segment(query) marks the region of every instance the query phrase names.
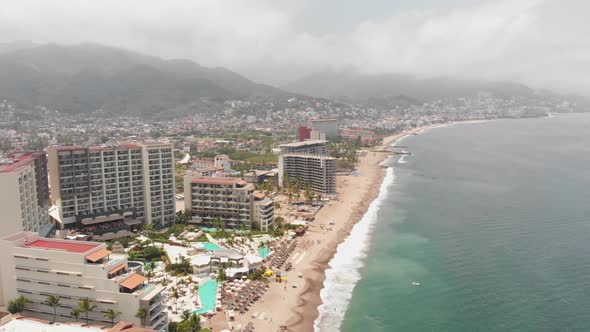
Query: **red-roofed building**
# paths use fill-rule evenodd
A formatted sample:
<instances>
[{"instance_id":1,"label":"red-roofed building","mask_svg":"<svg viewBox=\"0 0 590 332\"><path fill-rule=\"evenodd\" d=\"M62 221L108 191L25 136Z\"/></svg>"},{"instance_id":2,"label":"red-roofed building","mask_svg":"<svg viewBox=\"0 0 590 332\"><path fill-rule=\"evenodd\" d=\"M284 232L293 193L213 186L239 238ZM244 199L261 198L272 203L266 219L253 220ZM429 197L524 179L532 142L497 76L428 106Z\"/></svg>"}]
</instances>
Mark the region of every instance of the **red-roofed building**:
<instances>
[{"instance_id":1,"label":"red-roofed building","mask_svg":"<svg viewBox=\"0 0 590 332\"><path fill-rule=\"evenodd\" d=\"M81 299L88 298L95 309L88 313L89 326L110 326L111 321L103 316L106 310L112 309L122 313L117 319L133 323L137 326L144 325L159 331L166 331L168 323L166 307L162 303L165 297L161 294L165 287L148 284L146 278L130 267L125 255L115 256L106 247L106 243L42 238L32 232L20 232L12 235L0 238L0 300L0 306L6 306L9 301L19 296L24 296L27 300L23 313L25 317L35 318L39 322L53 320L55 309L57 322L62 323L75 322L76 318L71 315L71 309L77 306ZM46 300L49 295L60 296L60 305L54 308L46 304ZM135 315L140 308L146 309L148 315L142 322ZM23 327L21 331L30 331Z\"/></svg>"}]
</instances>

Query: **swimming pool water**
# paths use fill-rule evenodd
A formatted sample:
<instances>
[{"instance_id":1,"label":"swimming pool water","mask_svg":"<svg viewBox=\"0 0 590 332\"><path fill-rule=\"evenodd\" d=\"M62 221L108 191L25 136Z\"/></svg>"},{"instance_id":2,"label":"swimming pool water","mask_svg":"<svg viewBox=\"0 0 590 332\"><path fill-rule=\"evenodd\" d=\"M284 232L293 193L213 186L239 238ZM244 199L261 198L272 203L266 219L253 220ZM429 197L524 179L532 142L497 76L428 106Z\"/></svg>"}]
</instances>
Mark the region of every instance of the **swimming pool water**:
<instances>
[{"instance_id":1,"label":"swimming pool water","mask_svg":"<svg viewBox=\"0 0 590 332\"><path fill-rule=\"evenodd\" d=\"M260 257L265 258L269 255L270 251L270 249L265 247L261 247L263 248L258 248L258 250Z\"/></svg>"},{"instance_id":2,"label":"swimming pool water","mask_svg":"<svg viewBox=\"0 0 590 332\"><path fill-rule=\"evenodd\" d=\"M201 304L203 307L200 309L193 311L193 313L202 314L215 310L216 296L217 292L218 282L214 279L210 279L201 286L199 288L198 292Z\"/></svg>"},{"instance_id":3,"label":"swimming pool water","mask_svg":"<svg viewBox=\"0 0 590 332\"><path fill-rule=\"evenodd\" d=\"M205 250L211 251L220 250L221 248L217 245L213 243L209 242L203 242L203 247L204 245Z\"/></svg>"}]
</instances>

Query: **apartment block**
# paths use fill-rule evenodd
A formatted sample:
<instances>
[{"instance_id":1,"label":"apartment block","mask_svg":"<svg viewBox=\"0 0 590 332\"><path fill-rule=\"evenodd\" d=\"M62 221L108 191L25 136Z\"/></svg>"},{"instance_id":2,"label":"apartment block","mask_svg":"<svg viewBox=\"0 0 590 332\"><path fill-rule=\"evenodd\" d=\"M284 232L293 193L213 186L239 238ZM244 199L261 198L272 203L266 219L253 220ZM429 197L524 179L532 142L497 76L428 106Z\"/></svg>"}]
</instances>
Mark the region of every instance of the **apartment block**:
<instances>
[{"instance_id":1,"label":"apartment block","mask_svg":"<svg viewBox=\"0 0 590 332\"><path fill-rule=\"evenodd\" d=\"M201 217L204 225L215 227L218 218L226 228L239 228L244 227L248 230L252 228L266 230L274 223L274 202L269 198L255 192L254 185L239 178L209 177L196 177L186 176L184 185L185 191L185 207L191 209L193 216Z\"/></svg>"},{"instance_id":2,"label":"apartment block","mask_svg":"<svg viewBox=\"0 0 590 332\"><path fill-rule=\"evenodd\" d=\"M57 213L51 215L66 228L77 228L84 227L99 232L122 229L134 224L153 224L163 226L172 224L175 219L173 153L171 144L134 144L104 147L93 147L87 148L62 146L49 148L48 153L52 203L57 206Z\"/></svg>"},{"instance_id":3,"label":"apartment block","mask_svg":"<svg viewBox=\"0 0 590 332\"><path fill-rule=\"evenodd\" d=\"M336 168L336 158L324 155L300 154L285 154L279 156L279 186L283 187L285 175L292 179L298 178L302 182L310 185L312 191L323 194L334 194L336 190L335 172Z\"/></svg>"},{"instance_id":4,"label":"apartment block","mask_svg":"<svg viewBox=\"0 0 590 332\"><path fill-rule=\"evenodd\" d=\"M324 140L309 140L307 141L298 142L279 145L282 154L291 154L298 153L307 154L328 155L328 147L327 145L328 141Z\"/></svg>"},{"instance_id":5,"label":"apartment block","mask_svg":"<svg viewBox=\"0 0 590 332\"><path fill-rule=\"evenodd\" d=\"M297 178L304 183L309 184L314 192L325 194L335 194L335 169L336 159L328 155L327 141L323 140L309 140L311 141L298 142L280 145L281 153L279 156L279 186L283 187L285 175L292 179Z\"/></svg>"},{"instance_id":6,"label":"apartment block","mask_svg":"<svg viewBox=\"0 0 590 332\"><path fill-rule=\"evenodd\" d=\"M53 320L54 308L45 303L49 295L60 296L60 301L56 309L56 321L61 322L75 321L70 311L78 306L80 299L88 298L96 307L88 313L90 324L110 325L110 320L104 316L109 309L121 312L118 320L130 322L160 331L167 331L168 316L162 293L164 287L148 284L146 278L132 268L124 255L118 256L112 254L103 243L40 238L35 232L20 232L0 239L0 305L6 306L9 301L19 296L23 296L28 299L23 315L47 320ZM140 321L135 315L140 308L146 309L148 314L144 321Z\"/></svg>"},{"instance_id":7,"label":"apartment block","mask_svg":"<svg viewBox=\"0 0 590 332\"><path fill-rule=\"evenodd\" d=\"M51 233L52 227L48 213L49 205L49 193L47 173L47 159L44 152L27 152L12 154L0 160L0 201L0 208L3 214L3 220L0 224L0 237L22 231L28 231L37 232L43 236L47 236Z\"/></svg>"},{"instance_id":8,"label":"apartment block","mask_svg":"<svg viewBox=\"0 0 590 332\"><path fill-rule=\"evenodd\" d=\"M330 139L338 137L338 126L337 119L313 119L309 121L308 127L313 131L319 132L325 134L326 138Z\"/></svg>"}]
</instances>

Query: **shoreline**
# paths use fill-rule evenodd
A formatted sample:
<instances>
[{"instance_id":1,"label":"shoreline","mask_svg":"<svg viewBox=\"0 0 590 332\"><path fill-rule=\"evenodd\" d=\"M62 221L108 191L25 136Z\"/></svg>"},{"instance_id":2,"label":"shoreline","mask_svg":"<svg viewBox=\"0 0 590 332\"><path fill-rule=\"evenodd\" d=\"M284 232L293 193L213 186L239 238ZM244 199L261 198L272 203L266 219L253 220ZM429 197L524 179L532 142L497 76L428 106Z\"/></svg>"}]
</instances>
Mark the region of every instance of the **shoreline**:
<instances>
[{"instance_id":1,"label":"shoreline","mask_svg":"<svg viewBox=\"0 0 590 332\"><path fill-rule=\"evenodd\" d=\"M383 143L359 158L358 166L359 176L337 176L338 199L331 201L319 211L305 235L299 240L300 244L291 258L294 268L288 275L288 283L271 283L269 291L260 303L256 303L250 311L256 313L266 313L269 319L252 319L256 330L276 331L282 328L287 331L314 331L314 324L319 315L319 307L322 303L321 294L326 277L326 272L339 247L349 236L354 226L363 218L372 202L378 197L381 185L385 179L386 167L382 166L383 161L392 156L391 152L385 150L404 137L421 133L427 130L462 123L482 122L487 120L470 120L436 124L414 128L399 134L385 137ZM336 221L334 225L328 224L332 220ZM298 273L302 274L303 278L299 278Z\"/></svg>"},{"instance_id":2,"label":"shoreline","mask_svg":"<svg viewBox=\"0 0 590 332\"><path fill-rule=\"evenodd\" d=\"M379 157L370 161L368 157L372 152L368 152L366 156L359 161L359 170L363 164L376 169L378 174L371 180L360 204L355 207L356 213L350 215L344 224L337 237L329 246L326 246L324 251L309 263L308 271L305 273L304 286L299 294L299 298L295 305L291 309L292 316L287 322L286 326L288 331L313 331L315 322L319 315L319 307L323 302L321 298L321 291L324 287L326 276L325 271L330 268L329 264L335 256L339 245L343 243L349 236L353 228L362 218L367 211L371 203L378 197L381 185L385 177L385 172L386 168L381 165L384 161L391 157L393 153L385 152L379 152ZM450 124L438 124L420 127L398 134L385 137L382 144L375 149L381 150L389 148L392 144L409 135L417 134L426 130L448 125ZM358 190L362 188L345 188L345 190Z\"/></svg>"}]
</instances>

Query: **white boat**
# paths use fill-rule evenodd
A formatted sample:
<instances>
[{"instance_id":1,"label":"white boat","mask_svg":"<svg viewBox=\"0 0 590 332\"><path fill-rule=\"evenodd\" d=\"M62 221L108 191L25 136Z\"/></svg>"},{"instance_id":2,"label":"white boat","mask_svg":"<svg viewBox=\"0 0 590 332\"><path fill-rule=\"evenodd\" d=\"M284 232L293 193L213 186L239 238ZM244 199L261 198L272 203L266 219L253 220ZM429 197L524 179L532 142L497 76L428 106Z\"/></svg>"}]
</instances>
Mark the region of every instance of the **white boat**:
<instances>
[{"instance_id":1,"label":"white boat","mask_svg":"<svg viewBox=\"0 0 590 332\"><path fill-rule=\"evenodd\" d=\"M415 281L411 283L413 286L420 286L420 283Z\"/></svg>"}]
</instances>

